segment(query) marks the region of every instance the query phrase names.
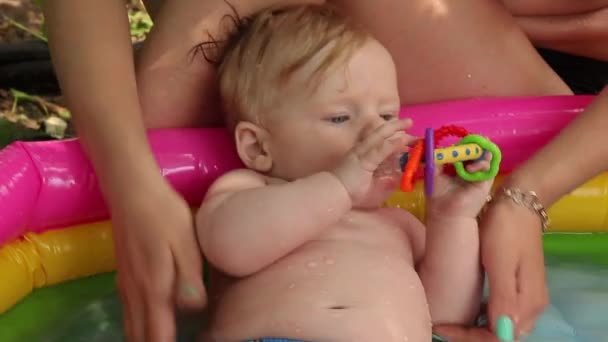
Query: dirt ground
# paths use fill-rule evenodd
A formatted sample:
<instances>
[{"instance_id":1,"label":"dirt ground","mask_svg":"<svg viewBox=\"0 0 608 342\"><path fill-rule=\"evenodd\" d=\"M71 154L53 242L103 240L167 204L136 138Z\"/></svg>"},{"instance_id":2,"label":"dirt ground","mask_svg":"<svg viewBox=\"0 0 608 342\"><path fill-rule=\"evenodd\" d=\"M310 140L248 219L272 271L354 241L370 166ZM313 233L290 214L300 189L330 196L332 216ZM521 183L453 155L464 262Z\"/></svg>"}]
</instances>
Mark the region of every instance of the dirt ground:
<instances>
[{"instance_id":1,"label":"dirt ground","mask_svg":"<svg viewBox=\"0 0 608 342\"><path fill-rule=\"evenodd\" d=\"M0 148L10 142L17 139L25 140L59 138L69 137L75 134L70 121L69 110L62 105L61 96L48 96L48 94L20 94L15 102L15 90L0 87ZM23 43L41 41L45 39L44 28L44 18L41 10L33 0L0 0L0 46L19 46L19 52ZM143 40L151 24L141 3L136 0L125 1L131 24L132 41L137 42ZM42 84L39 77L34 72L33 81L36 86ZM52 69L48 61L48 69L52 73ZM28 85L33 84L28 80ZM0 57L0 68L2 61Z\"/></svg>"},{"instance_id":2,"label":"dirt ground","mask_svg":"<svg viewBox=\"0 0 608 342\"><path fill-rule=\"evenodd\" d=\"M25 101L19 101L18 106L14 107L15 102L10 90L0 88L0 120L4 120L0 124L0 148L15 139L40 139L51 138L43 124L49 117L39 102ZM39 39L27 30L35 33L42 32L43 22L43 16L41 10L32 0L0 0L0 44L13 44L26 41ZM60 98L47 97L42 99L56 105L60 105ZM50 122L57 121L54 117ZM65 119L59 119L66 123ZM64 124L59 120L60 125Z\"/></svg>"},{"instance_id":3,"label":"dirt ground","mask_svg":"<svg viewBox=\"0 0 608 342\"><path fill-rule=\"evenodd\" d=\"M42 30L43 18L41 10L30 0L0 0L0 31L0 43L11 43L31 39L35 39L35 37L24 30L14 25L14 21L32 30L39 32Z\"/></svg>"}]
</instances>

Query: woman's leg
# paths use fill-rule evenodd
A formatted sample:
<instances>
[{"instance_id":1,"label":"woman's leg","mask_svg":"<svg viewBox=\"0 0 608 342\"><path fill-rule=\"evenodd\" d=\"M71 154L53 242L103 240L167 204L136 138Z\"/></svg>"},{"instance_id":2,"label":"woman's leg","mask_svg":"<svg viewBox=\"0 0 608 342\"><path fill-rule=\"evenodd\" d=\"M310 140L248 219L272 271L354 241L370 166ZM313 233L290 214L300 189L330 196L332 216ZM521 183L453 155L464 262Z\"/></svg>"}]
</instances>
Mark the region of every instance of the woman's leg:
<instances>
[{"instance_id":1,"label":"woman's leg","mask_svg":"<svg viewBox=\"0 0 608 342\"><path fill-rule=\"evenodd\" d=\"M608 6L608 0L579 0L575 1L569 0L501 0L505 7L510 11L513 16L540 16L582 14L599 10Z\"/></svg>"},{"instance_id":2,"label":"woman's leg","mask_svg":"<svg viewBox=\"0 0 608 342\"><path fill-rule=\"evenodd\" d=\"M481 96L501 96L569 94L570 90L539 56L507 11L498 2L483 0L453 1L446 0L338 0L333 1L362 23L390 50L397 64L403 103L415 103ZM189 53L194 45L207 39L206 30L216 30L219 18L231 11L223 0L173 0L163 4L155 19L155 26L139 56L138 67L138 85L147 125L151 127L170 127L214 124L219 122L217 100L213 69L200 56L191 61ZM248 4L277 3L281 1L242 1L232 0L232 4L245 16L253 10ZM298 1L285 0L286 4Z\"/></svg>"},{"instance_id":3,"label":"woman's leg","mask_svg":"<svg viewBox=\"0 0 608 342\"><path fill-rule=\"evenodd\" d=\"M196 45L208 39L208 31L216 38L221 37L220 22L227 15L233 15L230 5L234 6L240 16L246 16L267 6L277 4L310 3L320 3L324 0L173 0L169 1L153 0L145 2L153 11L154 26L138 56L137 65L137 76L139 95L147 127L176 127L217 125L221 122L214 70L200 54L193 55L192 50Z\"/></svg>"},{"instance_id":4,"label":"woman's leg","mask_svg":"<svg viewBox=\"0 0 608 342\"><path fill-rule=\"evenodd\" d=\"M398 68L401 95L403 103L415 103L481 96L503 96L571 94L570 90L542 59L512 18L499 2L480 0L455 1L443 0L336 0L337 3L367 27L392 53Z\"/></svg>"}]
</instances>

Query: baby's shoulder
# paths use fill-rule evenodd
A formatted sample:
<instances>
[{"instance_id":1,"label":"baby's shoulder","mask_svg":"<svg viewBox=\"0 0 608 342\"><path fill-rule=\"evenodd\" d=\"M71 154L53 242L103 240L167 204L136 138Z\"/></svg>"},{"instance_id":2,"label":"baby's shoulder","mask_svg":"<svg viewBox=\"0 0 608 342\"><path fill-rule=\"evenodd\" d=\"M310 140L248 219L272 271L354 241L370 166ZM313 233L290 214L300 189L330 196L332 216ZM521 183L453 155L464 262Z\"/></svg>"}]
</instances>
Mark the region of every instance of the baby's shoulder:
<instances>
[{"instance_id":1,"label":"baby's shoulder","mask_svg":"<svg viewBox=\"0 0 608 342\"><path fill-rule=\"evenodd\" d=\"M265 176L255 171L248 169L234 169L220 176L212 183L207 192L206 197L211 197L218 194L227 193L260 187L267 185L267 181Z\"/></svg>"}]
</instances>

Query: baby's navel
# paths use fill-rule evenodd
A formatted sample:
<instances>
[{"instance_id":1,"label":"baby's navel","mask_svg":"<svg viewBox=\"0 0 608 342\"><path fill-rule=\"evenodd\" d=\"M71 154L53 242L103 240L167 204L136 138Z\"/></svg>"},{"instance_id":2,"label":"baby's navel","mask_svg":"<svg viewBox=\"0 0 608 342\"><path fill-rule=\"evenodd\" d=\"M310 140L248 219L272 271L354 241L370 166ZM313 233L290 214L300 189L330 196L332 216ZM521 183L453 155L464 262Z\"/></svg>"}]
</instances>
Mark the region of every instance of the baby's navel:
<instances>
[{"instance_id":1,"label":"baby's navel","mask_svg":"<svg viewBox=\"0 0 608 342\"><path fill-rule=\"evenodd\" d=\"M338 306L333 306L329 307L329 309L334 310L344 310L349 308L346 306L336 305Z\"/></svg>"}]
</instances>

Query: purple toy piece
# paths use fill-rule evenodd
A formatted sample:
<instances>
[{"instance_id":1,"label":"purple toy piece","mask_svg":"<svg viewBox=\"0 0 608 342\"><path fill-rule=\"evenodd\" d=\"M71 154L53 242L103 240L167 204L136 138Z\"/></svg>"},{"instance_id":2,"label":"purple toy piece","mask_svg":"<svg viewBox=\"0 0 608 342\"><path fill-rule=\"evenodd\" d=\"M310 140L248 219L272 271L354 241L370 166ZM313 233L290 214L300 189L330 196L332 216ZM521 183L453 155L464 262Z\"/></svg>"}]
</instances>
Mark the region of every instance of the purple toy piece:
<instances>
[{"instance_id":1,"label":"purple toy piece","mask_svg":"<svg viewBox=\"0 0 608 342\"><path fill-rule=\"evenodd\" d=\"M424 159L425 161L425 173L424 177L425 181L425 193L427 197L431 196L433 192L434 174L435 170L434 149L434 132L432 128L426 128L425 133Z\"/></svg>"}]
</instances>

